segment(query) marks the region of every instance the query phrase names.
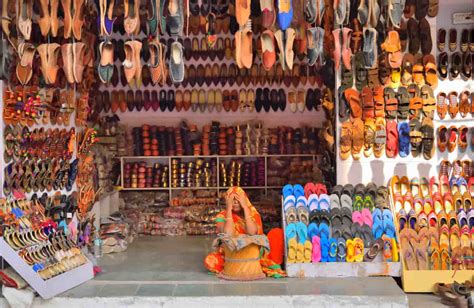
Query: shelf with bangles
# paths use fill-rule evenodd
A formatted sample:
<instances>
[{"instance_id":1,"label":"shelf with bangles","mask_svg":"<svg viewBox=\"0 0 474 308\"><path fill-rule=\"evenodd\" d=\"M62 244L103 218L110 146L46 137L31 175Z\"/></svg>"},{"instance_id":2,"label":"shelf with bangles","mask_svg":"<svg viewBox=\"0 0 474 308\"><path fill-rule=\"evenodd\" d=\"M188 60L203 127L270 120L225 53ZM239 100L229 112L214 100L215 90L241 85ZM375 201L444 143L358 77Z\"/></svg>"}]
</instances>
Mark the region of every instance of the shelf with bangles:
<instances>
[{"instance_id":1,"label":"shelf with bangles","mask_svg":"<svg viewBox=\"0 0 474 308\"><path fill-rule=\"evenodd\" d=\"M218 192L224 191L233 184L238 184L245 189L262 190L267 194L268 190L280 189L280 186L269 184L269 178L270 160L279 158L291 160L300 159L312 165L317 164L320 159L320 154L267 154L263 155L209 155L161 156L126 156L120 157L121 167L121 186L117 190L124 191L158 191L169 192L170 200L172 199L172 192L184 190L214 190ZM198 180L194 178L198 173L202 177ZM198 185L193 181L201 181ZM231 165L237 163L238 167ZM240 178L245 176L246 180ZM240 168L245 169L240 172Z\"/></svg>"}]
</instances>

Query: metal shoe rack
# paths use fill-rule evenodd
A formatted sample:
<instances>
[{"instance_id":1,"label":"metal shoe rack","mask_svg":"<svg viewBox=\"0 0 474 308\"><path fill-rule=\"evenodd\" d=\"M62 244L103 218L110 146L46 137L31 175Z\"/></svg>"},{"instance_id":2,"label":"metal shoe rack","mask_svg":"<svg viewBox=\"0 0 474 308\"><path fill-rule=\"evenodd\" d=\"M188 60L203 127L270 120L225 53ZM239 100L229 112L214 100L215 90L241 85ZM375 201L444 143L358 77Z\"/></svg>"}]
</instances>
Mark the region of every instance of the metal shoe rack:
<instances>
[{"instance_id":1,"label":"metal shoe rack","mask_svg":"<svg viewBox=\"0 0 474 308\"><path fill-rule=\"evenodd\" d=\"M270 189L281 189L282 186L268 186L268 162L269 158L286 158L290 159L295 158L305 158L312 159L312 164L314 165L320 161L321 156L318 154L270 154L267 155L231 155L191 156L126 156L120 157L121 173L121 191L168 191L171 201L172 193L173 191L186 190L217 190L218 196L221 191L227 190L230 186L220 186L220 178L219 166L221 161L227 161L230 159L253 159L264 158L265 166L265 175L264 173L265 182L265 186L241 186L245 189L265 190L265 196ZM131 163L143 161L148 161L159 162L163 164L168 164L171 171L172 159L192 160L197 159L212 159L216 160L217 166L217 186L213 187L200 186L188 187L164 187L138 188L124 188L124 167L125 163ZM168 182L171 184L172 176L170 171Z\"/></svg>"}]
</instances>

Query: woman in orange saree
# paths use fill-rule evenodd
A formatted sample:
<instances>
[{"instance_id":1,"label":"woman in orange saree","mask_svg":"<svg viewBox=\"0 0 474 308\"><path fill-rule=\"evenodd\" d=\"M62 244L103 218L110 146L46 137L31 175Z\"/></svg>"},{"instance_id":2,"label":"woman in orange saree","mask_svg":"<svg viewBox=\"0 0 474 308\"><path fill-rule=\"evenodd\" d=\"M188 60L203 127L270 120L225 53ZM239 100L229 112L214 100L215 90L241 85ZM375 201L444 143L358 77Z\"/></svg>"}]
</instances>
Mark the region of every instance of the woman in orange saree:
<instances>
[{"instance_id":1,"label":"woman in orange saree","mask_svg":"<svg viewBox=\"0 0 474 308\"><path fill-rule=\"evenodd\" d=\"M259 239L249 239L253 236L258 235L263 235L263 230L262 221L259 213L250 202L243 189L239 187L231 187L226 194L226 209L218 214L215 219L218 234L233 238L239 237L239 241L253 241L258 244ZM204 265L210 272L218 274L224 270L225 261L223 248L219 247L216 251L209 254L204 261ZM265 275L269 277L279 278L286 276L285 272L281 269L280 265L269 259L268 252L260 256L260 264ZM240 237L246 235L251 237ZM262 242L262 246L266 245Z\"/></svg>"}]
</instances>

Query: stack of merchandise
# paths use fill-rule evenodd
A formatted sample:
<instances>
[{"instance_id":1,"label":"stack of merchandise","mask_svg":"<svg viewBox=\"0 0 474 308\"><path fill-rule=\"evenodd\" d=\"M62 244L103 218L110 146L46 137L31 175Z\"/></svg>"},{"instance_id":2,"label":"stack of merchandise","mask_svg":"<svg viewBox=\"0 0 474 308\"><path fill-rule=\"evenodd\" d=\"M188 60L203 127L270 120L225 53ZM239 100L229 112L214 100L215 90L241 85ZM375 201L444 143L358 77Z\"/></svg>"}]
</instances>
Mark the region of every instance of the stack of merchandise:
<instances>
[{"instance_id":1,"label":"stack of merchandise","mask_svg":"<svg viewBox=\"0 0 474 308\"><path fill-rule=\"evenodd\" d=\"M215 121L208 125L204 125L200 134L196 125L189 125L183 121L179 127L170 127L151 125L144 125L132 128L132 136L134 147L134 156L150 156L215 155L254 155L277 154L316 154L319 138L317 128L304 126L295 128L281 126L274 128L264 128L261 122L251 122L241 125L227 126Z\"/></svg>"},{"instance_id":2,"label":"stack of merchandise","mask_svg":"<svg viewBox=\"0 0 474 308\"><path fill-rule=\"evenodd\" d=\"M235 186L247 187L248 186L265 186L265 158L257 158L257 160L248 161L244 161L241 159L233 159L228 163L221 161L220 164L220 185L224 187Z\"/></svg>"},{"instance_id":3,"label":"stack of merchandise","mask_svg":"<svg viewBox=\"0 0 474 308\"><path fill-rule=\"evenodd\" d=\"M191 235L209 235L216 234L217 231L214 219L221 210L213 206L201 205L196 206L192 206L185 208L185 219L186 221L185 226L186 230L186 234Z\"/></svg>"},{"instance_id":4,"label":"stack of merchandise","mask_svg":"<svg viewBox=\"0 0 474 308\"><path fill-rule=\"evenodd\" d=\"M128 192L125 194L121 194L123 207L123 211L126 216L131 228L132 232L137 233L143 233L139 231L147 228L146 223L151 220L144 219L145 215L158 213L156 214L162 215L164 208L168 206L169 194L161 192L153 193L155 192Z\"/></svg>"},{"instance_id":5,"label":"stack of merchandise","mask_svg":"<svg viewBox=\"0 0 474 308\"><path fill-rule=\"evenodd\" d=\"M171 199L170 206L175 207L179 207L184 206L184 207L200 205L207 205L217 207L217 196L216 191L208 190L200 190L194 191L186 190L182 190Z\"/></svg>"},{"instance_id":6,"label":"stack of merchandise","mask_svg":"<svg viewBox=\"0 0 474 308\"><path fill-rule=\"evenodd\" d=\"M282 186L286 183L301 183L313 181L317 181L322 182L323 178L321 171L318 167L316 161L313 161L313 157L270 157L268 161L267 174L268 178L267 183L268 186Z\"/></svg>"},{"instance_id":7,"label":"stack of merchandise","mask_svg":"<svg viewBox=\"0 0 474 308\"><path fill-rule=\"evenodd\" d=\"M383 260L387 262L398 262L398 252L395 229L392 215L388 205L388 193L386 187L378 187L371 183L367 185L359 184L354 187L349 184L343 187L338 185L333 188L331 195L327 195L327 188L322 184L307 183L304 188L298 184L293 186L289 184L284 186L283 191L286 227L285 231L288 250L288 263L349 262L372 262L383 250ZM364 256L364 247L368 248Z\"/></svg>"},{"instance_id":8,"label":"stack of merchandise","mask_svg":"<svg viewBox=\"0 0 474 308\"><path fill-rule=\"evenodd\" d=\"M5 217L3 224L4 228L3 233L3 238L8 245L17 252L27 265L37 273L43 280L47 280L78 267L88 262L87 258L83 254L76 244L67 236L62 228L58 228L56 223L45 215L46 210L38 199L31 201L23 199L17 200L10 202L4 199L0 199L0 216ZM21 224L22 230L17 229Z\"/></svg>"},{"instance_id":9,"label":"stack of merchandise","mask_svg":"<svg viewBox=\"0 0 474 308\"><path fill-rule=\"evenodd\" d=\"M128 245L132 243L134 239L134 233L131 229L126 217L120 213L115 213L104 219L101 219L100 236L102 243L102 253L107 254L117 252L121 252L125 251L128 247Z\"/></svg>"},{"instance_id":10,"label":"stack of merchandise","mask_svg":"<svg viewBox=\"0 0 474 308\"><path fill-rule=\"evenodd\" d=\"M153 166L147 166L147 162L141 161L142 162L130 163L126 163L124 167L124 173L123 177L124 188L164 188L169 187L168 182L169 181L168 174L169 176L168 166L162 165L156 162Z\"/></svg>"},{"instance_id":11,"label":"stack of merchandise","mask_svg":"<svg viewBox=\"0 0 474 308\"><path fill-rule=\"evenodd\" d=\"M261 200L257 197L256 199L252 198L252 203L259 213L261 217L263 225L263 230L266 235L269 231L274 228L281 228L281 208L278 206L276 206L277 202L274 201L267 198L260 198Z\"/></svg>"},{"instance_id":12,"label":"stack of merchandise","mask_svg":"<svg viewBox=\"0 0 474 308\"><path fill-rule=\"evenodd\" d=\"M180 187L217 187L217 162L214 160L197 159L193 161L185 162L175 157L171 162L171 187L175 188Z\"/></svg>"},{"instance_id":13,"label":"stack of merchandise","mask_svg":"<svg viewBox=\"0 0 474 308\"><path fill-rule=\"evenodd\" d=\"M405 266L408 270L474 270L472 261L473 251L472 247L473 241L472 236L474 229L474 177L472 163L470 161L469 168L459 169L455 167L451 173L446 164L442 165L439 177L434 176L429 179L423 177L410 179L405 176L401 178L395 176L391 179L390 192L397 217L397 225L399 229L402 253Z\"/></svg>"}]
</instances>

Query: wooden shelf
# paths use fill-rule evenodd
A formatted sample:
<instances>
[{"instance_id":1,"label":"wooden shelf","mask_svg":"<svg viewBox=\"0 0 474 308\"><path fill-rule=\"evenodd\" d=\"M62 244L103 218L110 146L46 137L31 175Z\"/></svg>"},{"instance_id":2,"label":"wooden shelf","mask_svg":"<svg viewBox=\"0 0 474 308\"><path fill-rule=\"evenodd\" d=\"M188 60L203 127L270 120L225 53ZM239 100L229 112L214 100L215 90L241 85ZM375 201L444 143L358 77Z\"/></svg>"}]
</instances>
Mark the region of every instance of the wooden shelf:
<instances>
[{"instance_id":1,"label":"wooden shelf","mask_svg":"<svg viewBox=\"0 0 474 308\"><path fill-rule=\"evenodd\" d=\"M255 158L278 157L316 157L321 155L319 154L268 154L264 155L200 155L196 156L192 155L174 156L121 156L117 158L128 159L180 159L203 158Z\"/></svg>"},{"instance_id":2,"label":"wooden shelf","mask_svg":"<svg viewBox=\"0 0 474 308\"><path fill-rule=\"evenodd\" d=\"M123 187L124 164L129 160L155 160L160 161L162 165L166 165L171 168L173 158L174 159L212 159L216 161L219 166L221 161L227 162L228 158L263 158L264 166L265 170L264 171L265 185L259 186L242 186L242 188L250 190L263 190L267 194L268 190L280 190L283 186L272 186L268 185L268 170L269 158L276 157L287 157L292 158L296 157L305 158L309 158L314 164L318 162L321 155L315 154L270 154L266 155L216 155L206 156L204 155L194 156L125 156L119 157L121 165L121 171L122 187ZM123 188L120 191L168 191L170 200L171 201L173 191L188 190L215 190L218 192L227 190L230 186L221 186L220 185L213 187L170 187L162 188L164 187L150 188ZM221 183L219 167L216 170L216 177L217 183ZM168 174L168 182L172 184L171 173Z\"/></svg>"}]
</instances>

